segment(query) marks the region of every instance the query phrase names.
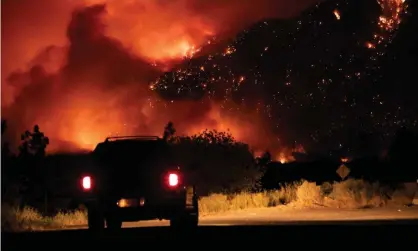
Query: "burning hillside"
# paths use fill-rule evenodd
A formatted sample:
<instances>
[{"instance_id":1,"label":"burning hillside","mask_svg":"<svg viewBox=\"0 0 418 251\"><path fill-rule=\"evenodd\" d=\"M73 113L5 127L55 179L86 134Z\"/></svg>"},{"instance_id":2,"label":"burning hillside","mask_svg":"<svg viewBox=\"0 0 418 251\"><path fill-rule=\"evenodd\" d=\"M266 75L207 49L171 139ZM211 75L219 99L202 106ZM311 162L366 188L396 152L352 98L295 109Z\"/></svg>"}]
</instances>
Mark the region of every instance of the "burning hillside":
<instances>
[{"instance_id":1,"label":"burning hillside","mask_svg":"<svg viewBox=\"0 0 418 251\"><path fill-rule=\"evenodd\" d=\"M262 47L252 45L242 51L257 57L245 71L230 68L235 65L247 66L239 58L233 58L242 40L238 37L224 48L217 42L232 38L244 28L267 18L284 18L293 17L316 1L309 0L287 1L262 0L258 1L248 0L214 1L186 0L160 1L101 0L67 1L42 0L36 1L22 0L18 4L12 0L2 1L2 44L8 50L2 50L2 117L8 119L10 136L15 142L20 133L36 124L51 138L50 151L73 149L91 149L97 142L110 135L143 134L161 134L165 124L172 120L180 134L196 133L205 129L228 130L239 140L249 143L256 149L284 149L273 155L282 160L286 140L300 134L292 125L303 125L294 114L303 114L298 111L274 111L274 106L287 107L315 107L310 104L301 105L299 101L286 92L272 91L262 86L269 80L264 79L259 61L274 49L274 44L260 40ZM292 27L269 31L270 37L277 38L278 34L292 34L294 42L301 22L297 19ZM284 88L292 88L292 83L288 78L294 71L287 69ZM387 5L381 5L385 13L383 23L392 23L388 11ZM304 91L303 98L309 101L314 92ZM315 133L306 132L304 136L308 138L318 137ZM272 114L280 114L278 121L271 122ZM268 22L262 22L260 30L270 26ZM268 93L268 98L258 93L265 89ZM338 22L346 17L338 12ZM403 1L394 1L401 7L403 12ZM283 122L284 118L289 121L288 126ZM286 47L295 52L289 43ZM247 29L242 34L252 34ZM292 59L292 54L283 54ZM282 75L272 70L278 76Z\"/></svg>"}]
</instances>

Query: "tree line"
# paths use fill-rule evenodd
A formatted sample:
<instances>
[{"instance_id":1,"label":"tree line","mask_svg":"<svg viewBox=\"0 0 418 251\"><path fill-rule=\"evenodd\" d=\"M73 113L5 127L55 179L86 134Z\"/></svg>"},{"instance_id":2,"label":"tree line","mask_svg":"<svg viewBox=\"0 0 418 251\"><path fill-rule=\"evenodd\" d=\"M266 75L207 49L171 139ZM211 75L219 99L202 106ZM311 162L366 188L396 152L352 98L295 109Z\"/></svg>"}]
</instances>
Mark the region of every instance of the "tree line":
<instances>
[{"instance_id":1,"label":"tree line","mask_svg":"<svg viewBox=\"0 0 418 251\"><path fill-rule=\"evenodd\" d=\"M173 153L173 161L179 164L195 184L199 184L199 192L203 195L211 193L230 193L244 191L253 191L260 188L260 180L263 174L265 165L269 160L254 157L253 153L247 144L237 141L230 133L213 130L206 130L195 135L188 136L176 134L176 130L173 123L169 122L164 128L162 139L168 142ZM32 131L26 130L21 136L21 142L17 154L13 154L7 147L7 142L3 142L2 166L4 181L3 198L19 198L19 204L36 204L36 202L50 200L59 189L57 186L65 186L63 182L53 182L62 176L73 177L71 172L83 164L75 162L67 161L67 158L77 159L77 154L71 157L63 156L46 155L46 151L49 144L49 138L41 131L39 126L35 125ZM6 130L7 126L6 121L2 121L2 135ZM57 174L58 169L65 169L63 173ZM71 162L73 166L63 167L58 165L68 165ZM64 161L57 162L52 161L60 158Z\"/></svg>"}]
</instances>

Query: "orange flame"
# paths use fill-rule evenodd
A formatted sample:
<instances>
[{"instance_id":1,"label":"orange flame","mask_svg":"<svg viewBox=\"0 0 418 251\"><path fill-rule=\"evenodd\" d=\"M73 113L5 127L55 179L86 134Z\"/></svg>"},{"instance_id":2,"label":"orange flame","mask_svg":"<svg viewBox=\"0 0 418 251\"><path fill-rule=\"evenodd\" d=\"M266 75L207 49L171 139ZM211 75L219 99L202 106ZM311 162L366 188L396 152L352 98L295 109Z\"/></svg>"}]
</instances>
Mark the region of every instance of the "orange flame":
<instances>
[{"instance_id":1,"label":"orange flame","mask_svg":"<svg viewBox=\"0 0 418 251\"><path fill-rule=\"evenodd\" d=\"M293 153L305 153L305 150L303 146L301 145L297 145L296 147L292 148L281 148L276 155L275 160L283 164L295 161L295 159L293 155Z\"/></svg>"}]
</instances>

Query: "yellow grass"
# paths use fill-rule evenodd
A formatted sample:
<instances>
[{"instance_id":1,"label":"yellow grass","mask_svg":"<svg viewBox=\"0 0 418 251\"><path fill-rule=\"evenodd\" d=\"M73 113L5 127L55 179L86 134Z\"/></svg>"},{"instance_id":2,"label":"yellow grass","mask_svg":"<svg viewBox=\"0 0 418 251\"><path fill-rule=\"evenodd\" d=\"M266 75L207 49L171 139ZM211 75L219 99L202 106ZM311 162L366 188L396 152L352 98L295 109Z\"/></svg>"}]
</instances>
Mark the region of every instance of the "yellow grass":
<instances>
[{"instance_id":1,"label":"yellow grass","mask_svg":"<svg viewBox=\"0 0 418 251\"><path fill-rule=\"evenodd\" d=\"M416 186L412 188L406 187L393 191L378 184L370 184L364 181L350 179L345 181L332 184L326 183L319 186L312 182L304 181L286 185L282 189L273 191L254 193L245 192L227 195L223 194L213 194L209 196L200 198L199 205L200 216L244 209L272 207L283 205L287 205L300 208L323 207L338 208L348 208L353 209L357 208L380 207L393 204L398 205L404 205L411 204L416 190ZM53 217L42 217L36 210L26 207L22 209L2 205L2 230L15 231L25 231L38 230L50 228L62 228L74 225L85 225L87 222L85 211L79 210L69 213L59 213Z\"/></svg>"},{"instance_id":2,"label":"yellow grass","mask_svg":"<svg viewBox=\"0 0 418 251\"><path fill-rule=\"evenodd\" d=\"M272 207L282 205L289 205L300 208L324 207L349 209L379 207L390 205L405 205L412 204L415 191L411 192L409 188L403 188L393 191L387 188L381 186L377 183L373 184L368 183L362 180L349 179L345 181L332 184L326 183L320 186L313 182L304 181L286 185L280 190L256 193L248 193L244 192L232 195L214 194L200 199L199 210L201 215L215 214L221 212L251 208Z\"/></svg>"},{"instance_id":3,"label":"yellow grass","mask_svg":"<svg viewBox=\"0 0 418 251\"><path fill-rule=\"evenodd\" d=\"M42 230L50 228L56 229L57 228L64 228L70 226L79 225L83 225L87 224L87 215L85 211L77 210L73 212L69 213L59 213L53 217L45 217L41 215L38 211L29 207L20 208L2 205L1 214L2 219L1 226L2 230L9 231L31 231Z\"/></svg>"}]
</instances>

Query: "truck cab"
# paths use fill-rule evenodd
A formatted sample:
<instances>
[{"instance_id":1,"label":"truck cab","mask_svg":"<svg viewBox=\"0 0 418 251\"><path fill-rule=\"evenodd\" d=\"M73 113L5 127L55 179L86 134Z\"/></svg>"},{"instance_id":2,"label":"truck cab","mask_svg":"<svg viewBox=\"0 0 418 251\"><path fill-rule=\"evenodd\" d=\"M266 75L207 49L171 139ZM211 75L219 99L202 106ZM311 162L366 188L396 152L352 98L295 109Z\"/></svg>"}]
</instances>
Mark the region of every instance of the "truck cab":
<instances>
[{"instance_id":1,"label":"truck cab","mask_svg":"<svg viewBox=\"0 0 418 251\"><path fill-rule=\"evenodd\" d=\"M110 229L120 229L123 222L158 219L170 220L170 226L177 227L192 227L198 225L198 200L194 185L188 182L180 166L173 162L173 154L172 147L164 140L155 136L127 136L109 138L98 144L92 154L92 164L80 177L79 185L84 203L87 207L88 213L88 223L89 229L102 229L106 227Z\"/></svg>"}]
</instances>

